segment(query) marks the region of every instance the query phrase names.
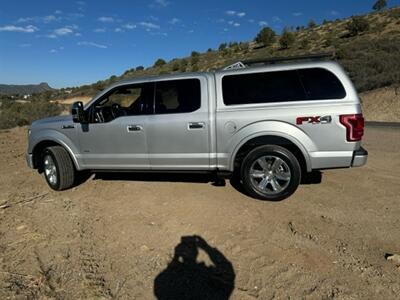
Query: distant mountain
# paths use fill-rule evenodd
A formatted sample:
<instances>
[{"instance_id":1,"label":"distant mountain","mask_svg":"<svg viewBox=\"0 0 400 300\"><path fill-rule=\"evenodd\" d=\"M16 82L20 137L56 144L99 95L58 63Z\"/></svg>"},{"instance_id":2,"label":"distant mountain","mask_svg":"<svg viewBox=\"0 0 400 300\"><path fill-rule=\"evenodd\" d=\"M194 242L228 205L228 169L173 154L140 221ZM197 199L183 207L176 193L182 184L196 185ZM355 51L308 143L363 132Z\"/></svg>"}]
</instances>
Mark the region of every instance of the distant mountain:
<instances>
[{"instance_id":1,"label":"distant mountain","mask_svg":"<svg viewBox=\"0 0 400 300\"><path fill-rule=\"evenodd\" d=\"M25 85L12 85L0 84L0 94L12 95L13 94L18 94L22 95L39 93L51 90L54 90L46 83L35 84Z\"/></svg>"}]
</instances>

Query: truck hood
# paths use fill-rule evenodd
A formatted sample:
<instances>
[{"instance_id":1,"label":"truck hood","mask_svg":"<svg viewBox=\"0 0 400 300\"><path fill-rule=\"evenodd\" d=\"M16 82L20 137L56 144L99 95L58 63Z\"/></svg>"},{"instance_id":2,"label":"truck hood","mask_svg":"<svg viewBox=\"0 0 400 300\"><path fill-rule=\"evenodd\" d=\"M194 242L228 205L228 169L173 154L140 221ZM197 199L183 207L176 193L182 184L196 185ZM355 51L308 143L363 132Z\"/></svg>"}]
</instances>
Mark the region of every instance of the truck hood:
<instances>
[{"instance_id":1,"label":"truck hood","mask_svg":"<svg viewBox=\"0 0 400 300\"><path fill-rule=\"evenodd\" d=\"M67 115L63 116L58 116L46 118L34 121L31 126L31 128L34 127L46 125L54 124L62 122L67 123L72 123L72 116L70 115Z\"/></svg>"}]
</instances>

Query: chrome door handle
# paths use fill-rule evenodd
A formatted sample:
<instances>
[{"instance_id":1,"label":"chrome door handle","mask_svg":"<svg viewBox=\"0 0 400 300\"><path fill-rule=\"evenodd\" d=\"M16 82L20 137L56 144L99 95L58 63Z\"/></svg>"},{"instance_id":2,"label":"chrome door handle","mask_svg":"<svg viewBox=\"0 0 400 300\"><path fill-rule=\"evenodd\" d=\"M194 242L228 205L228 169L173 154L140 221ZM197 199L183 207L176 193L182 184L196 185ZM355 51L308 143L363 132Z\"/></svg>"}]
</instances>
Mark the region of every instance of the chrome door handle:
<instances>
[{"instance_id":1,"label":"chrome door handle","mask_svg":"<svg viewBox=\"0 0 400 300\"><path fill-rule=\"evenodd\" d=\"M201 129L205 127L205 123L203 122L189 122L188 124L188 128L189 130L194 129Z\"/></svg>"},{"instance_id":2,"label":"chrome door handle","mask_svg":"<svg viewBox=\"0 0 400 300\"><path fill-rule=\"evenodd\" d=\"M62 129L73 129L74 127L74 125L62 125Z\"/></svg>"},{"instance_id":3,"label":"chrome door handle","mask_svg":"<svg viewBox=\"0 0 400 300\"><path fill-rule=\"evenodd\" d=\"M127 128L128 132L142 131L143 129L144 128L140 125L128 125Z\"/></svg>"}]
</instances>

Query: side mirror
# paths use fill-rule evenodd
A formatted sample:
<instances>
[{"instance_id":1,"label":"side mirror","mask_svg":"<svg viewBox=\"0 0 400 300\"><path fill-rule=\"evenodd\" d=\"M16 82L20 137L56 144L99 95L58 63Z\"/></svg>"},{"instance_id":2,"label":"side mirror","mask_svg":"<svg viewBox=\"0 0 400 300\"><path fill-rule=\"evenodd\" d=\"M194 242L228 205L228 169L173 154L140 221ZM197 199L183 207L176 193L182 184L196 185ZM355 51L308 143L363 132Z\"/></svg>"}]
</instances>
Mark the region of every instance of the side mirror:
<instances>
[{"instance_id":1,"label":"side mirror","mask_svg":"<svg viewBox=\"0 0 400 300\"><path fill-rule=\"evenodd\" d=\"M77 101L72 104L71 111L73 122L78 123L85 123L86 121L84 108L83 110L83 104L81 101Z\"/></svg>"}]
</instances>

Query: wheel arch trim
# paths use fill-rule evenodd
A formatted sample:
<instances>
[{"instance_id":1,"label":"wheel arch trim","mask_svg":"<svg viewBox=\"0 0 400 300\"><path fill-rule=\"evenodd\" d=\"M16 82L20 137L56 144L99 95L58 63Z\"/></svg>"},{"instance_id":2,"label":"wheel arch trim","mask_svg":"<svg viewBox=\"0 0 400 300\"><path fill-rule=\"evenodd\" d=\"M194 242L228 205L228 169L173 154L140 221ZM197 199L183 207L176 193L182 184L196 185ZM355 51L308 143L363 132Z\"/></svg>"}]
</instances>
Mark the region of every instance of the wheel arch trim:
<instances>
[{"instance_id":1,"label":"wheel arch trim","mask_svg":"<svg viewBox=\"0 0 400 300\"><path fill-rule=\"evenodd\" d=\"M288 140L292 143L299 148L304 158L306 164L306 168L309 173L312 169L312 163L307 150L301 142L292 136L288 134L282 132L276 131L259 131L242 139L235 147L230 158L229 165L229 170L234 171L234 165L236 157L241 147L251 140L255 138L262 137L276 137L283 138Z\"/></svg>"},{"instance_id":2,"label":"wheel arch trim","mask_svg":"<svg viewBox=\"0 0 400 300\"><path fill-rule=\"evenodd\" d=\"M35 137L30 144L29 148L30 148L28 152L33 155L34 162L36 158L34 157L36 148L44 143L49 142L57 144L63 147L68 153L72 160L76 170L81 170L81 166L78 159L78 150L74 147L72 142L64 135L54 130L48 130L47 132Z\"/></svg>"}]
</instances>

